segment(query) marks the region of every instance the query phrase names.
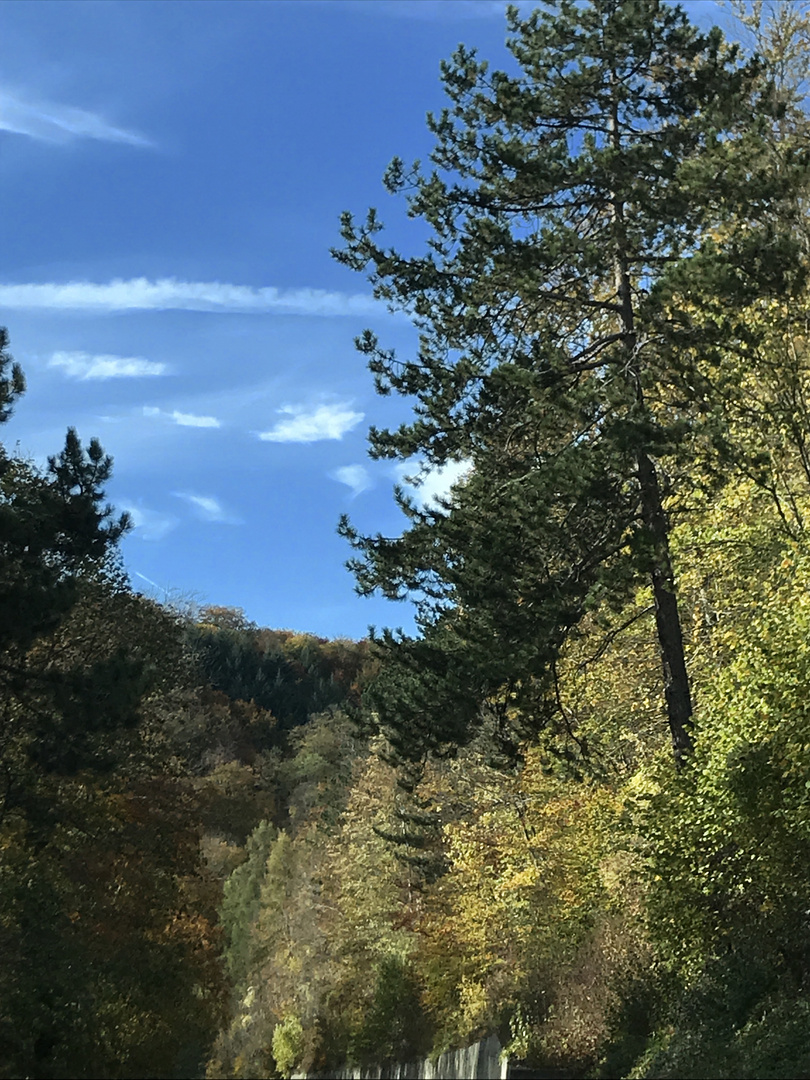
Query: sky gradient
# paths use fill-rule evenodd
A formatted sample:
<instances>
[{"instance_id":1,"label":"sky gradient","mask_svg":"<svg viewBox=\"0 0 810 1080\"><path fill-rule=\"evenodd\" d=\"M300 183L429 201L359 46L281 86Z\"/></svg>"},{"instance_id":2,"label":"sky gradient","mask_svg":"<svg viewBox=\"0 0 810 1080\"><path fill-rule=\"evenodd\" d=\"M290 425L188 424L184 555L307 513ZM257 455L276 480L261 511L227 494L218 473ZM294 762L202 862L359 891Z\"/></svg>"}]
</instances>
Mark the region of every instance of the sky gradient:
<instances>
[{"instance_id":1,"label":"sky gradient","mask_svg":"<svg viewBox=\"0 0 810 1080\"><path fill-rule=\"evenodd\" d=\"M68 424L86 441L97 435L116 462L108 497L136 523L121 547L134 586L141 591L242 608L259 624L332 636L363 637L369 624L411 627L410 606L357 597L344 563L350 552L334 530L344 511L361 530L397 535L404 525L391 491L408 468L366 456L366 429L400 422L409 415L404 401L378 397L352 339L370 326L385 345L409 352L415 337L407 321L374 303L365 280L331 260L341 211L378 207L391 244L416 251L424 234L380 184L390 157L425 158L431 146L424 113L443 107L438 64L463 40L498 67L506 64L504 5L486 0L194 1L5 0L0 9L4 57L0 86L0 247L0 315L29 388L0 437L41 464L61 447ZM684 5L700 23L723 20L712 0ZM419 492L427 499L453 476L433 477Z\"/></svg>"}]
</instances>

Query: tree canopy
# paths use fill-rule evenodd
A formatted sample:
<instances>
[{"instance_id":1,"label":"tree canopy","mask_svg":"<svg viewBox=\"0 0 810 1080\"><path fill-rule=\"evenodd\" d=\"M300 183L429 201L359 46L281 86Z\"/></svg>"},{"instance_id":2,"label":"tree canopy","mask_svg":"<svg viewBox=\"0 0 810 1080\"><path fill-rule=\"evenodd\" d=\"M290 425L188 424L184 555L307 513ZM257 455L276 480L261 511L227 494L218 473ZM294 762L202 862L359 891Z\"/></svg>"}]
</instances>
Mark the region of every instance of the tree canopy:
<instances>
[{"instance_id":1,"label":"tree canopy","mask_svg":"<svg viewBox=\"0 0 810 1080\"><path fill-rule=\"evenodd\" d=\"M690 749L692 706L669 542L672 518L698 490L722 483L734 450L719 406L728 376L726 357L752 354L756 333L741 314L752 298L789 295L804 279L797 243L779 215L806 177L805 152L784 140L778 169L769 151L772 128L784 108L758 60L745 61L716 28L699 33L681 9L659 2L554 0L524 18L513 7L508 14L513 71L495 71L463 45L441 69L449 106L427 120L435 139L430 169L393 160L384 178L389 193L406 195L408 215L426 222L431 234L423 254L405 255L383 245L376 210L361 223L344 213L339 261L368 275L376 296L409 313L420 333L416 356L402 360L367 331L357 340L382 394L393 391L414 398L414 420L395 430L370 430L371 456L419 459L425 469L463 460L470 472L437 510L397 495L409 523L402 537L360 536L344 518L340 528L360 554L353 562L360 590L418 599L421 639L385 635L390 660L406 673L419 669L449 688L443 695L433 687L411 708L391 675L373 703L384 724L415 753L456 740L511 703L539 727L555 712L554 667L561 648L587 612L604 601L619 606L641 579L651 583L670 732L678 760ZM429 740L396 718L423 709L432 695Z\"/></svg>"}]
</instances>

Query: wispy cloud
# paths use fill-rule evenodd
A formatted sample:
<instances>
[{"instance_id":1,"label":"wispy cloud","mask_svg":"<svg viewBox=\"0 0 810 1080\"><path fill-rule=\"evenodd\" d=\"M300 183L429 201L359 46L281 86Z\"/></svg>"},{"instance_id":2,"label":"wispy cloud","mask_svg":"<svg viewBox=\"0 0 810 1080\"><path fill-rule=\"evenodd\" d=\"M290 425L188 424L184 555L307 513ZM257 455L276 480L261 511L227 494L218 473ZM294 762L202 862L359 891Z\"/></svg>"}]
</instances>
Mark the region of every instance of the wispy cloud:
<instances>
[{"instance_id":1,"label":"wispy cloud","mask_svg":"<svg viewBox=\"0 0 810 1080\"><path fill-rule=\"evenodd\" d=\"M328 475L351 489L352 495L356 496L374 485L368 471L364 466L357 464L339 468Z\"/></svg>"},{"instance_id":2,"label":"wispy cloud","mask_svg":"<svg viewBox=\"0 0 810 1080\"><path fill-rule=\"evenodd\" d=\"M128 512L133 522L135 535L146 541L158 541L162 539L178 525L178 519L174 516L165 514L130 503L124 502L121 508Z\"/></svg>"},{"instance_id":3,"label":"wispy cloud","mask_svg":"<svg viewBox=\"0 0 810 1080\"><path fill-rule=\"evenodd\" d=\"M164 419L183 427L212 428L221 428L221 422L218 418L211 416L204 416L187 413L176 410L169 412L156 407L143 406L143 416L150 418Z\"/></svg>"},{"instance_id":4,"label":"wispy cloud","mask_svg":"<svg viewBox=\"0 0 810 1080\"><path fill-rule=\"evenodd\" d=\"M160 376L166 373L166 365L138 357L123 357L111 355L94 355L83 352L73 352L60 351L53 353L47 367L61 369L69 377L81 380L105 380L113 378L127 378Z\"/></svg>"},{"instance_id":5,"label":"wispy cloud","mask_svg":"<svg viewBox=\"0 0 810 1080\"><path fill-rule=\"evenodd\" d=\"M288 418L280 420L272 429L257 434L262 441L307 443L324 440L340 440L346 433L354 428L364 417L364 413L353 411L348 403L322 404L314 408L308 408L304 406L284 406L277 411Z\"/></svg>"},{"instance_id":6,"label":"wispy cloud","mask_svg":"<svg viewBox=\"0 0 810 1080\"><path fill-rule=\"evenodd\" d=\"M473 465L470 461L463 460L450 462L441 467L420 471L420 462L408 462L397 465L394 470L398 482L408 485L412 490L413 498L420 507L430 509L439 509L439 499L445 499L451 494L453 487L461 481L470 473Z\"/></svg>"},{"instance_id":7,"label":"wispy cloud","mask_svg":"<svg viewBox=\"0 0 810 1080\"><path fill-rule=\"evenodd\" d=\"M154 280L138 278L128 280L116 279L105 284L85 281L5 284L0 285L0 305L13 309L100 312L139 310L193 310L200 311L319 316L344 316L379 313L386 310L383 304L364 294L348 294L315 289L280 289L273 287L255 287L218 282L193 282L170 278Z\"/></svg>"},{"instance_id":8,"label":"wispy cloud","mask_svg":"<svg viewBox=\"0 0 810 1080\"><path fill-rule=\"evenodd\" d=\"M97 113L59 104L25 99L18 94L0 89L0 130L52 143L64 143L83 138L131 145L137 147L148 148L154 145L149 139L137 132L114 125Z\"/></svg>"},{"instance_id":9,"label":"wispy cloud","mask_svg":"<svg viewBox=\"0 0 810 1080\"><path fill-rule=\"evenodd\" d=\"M174 492L174 496L187 502L194 510L197 516L205 521L229 524L242 524L242 521L224 508L219 500L213 496L206 496L185 492Z\"/></svg>"}]
</instances>

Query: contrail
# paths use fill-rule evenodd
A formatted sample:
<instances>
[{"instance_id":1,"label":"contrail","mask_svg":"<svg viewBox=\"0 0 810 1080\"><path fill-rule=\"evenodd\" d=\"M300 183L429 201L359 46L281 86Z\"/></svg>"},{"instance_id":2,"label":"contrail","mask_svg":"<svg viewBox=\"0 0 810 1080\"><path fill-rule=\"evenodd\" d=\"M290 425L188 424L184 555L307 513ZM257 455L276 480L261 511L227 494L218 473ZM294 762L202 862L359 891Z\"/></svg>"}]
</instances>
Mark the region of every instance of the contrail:
<instances>
[{"instance_id":1,"label":"contrail","mask_svg":"<svg viewBox=\"0 0 810 1080\"><path fill-rule=\"evenodd\" d=\"M137 576L159 591L166 595L167 591L165 588L159 585L146 576L141 573L137 571L134 571L135 576Z\"/></svg>"}]
</instances>

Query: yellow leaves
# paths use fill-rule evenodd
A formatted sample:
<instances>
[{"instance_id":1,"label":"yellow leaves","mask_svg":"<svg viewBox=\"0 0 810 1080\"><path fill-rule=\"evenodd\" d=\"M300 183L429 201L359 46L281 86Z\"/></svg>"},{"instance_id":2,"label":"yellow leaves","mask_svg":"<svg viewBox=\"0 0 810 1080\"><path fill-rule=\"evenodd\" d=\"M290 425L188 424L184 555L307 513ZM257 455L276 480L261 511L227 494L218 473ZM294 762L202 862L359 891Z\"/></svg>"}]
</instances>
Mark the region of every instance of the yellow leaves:
<instances>
[{"instance_id":1,"label":"yellow leaves","mask_svg":"<svg viewBox=\"0 0 810 1080\"><path fill-rule=\"evenodd\" d=\"M618 835L615 828L622 803L612 792L591 785L567 783L546 775L540 750L529 749L521 775L502 779L497 801L483 799L470 817L446 825L443 831L450 868L440 887L427 895L428 906L435 911L435 920L421 926L439 942L448 933L469 963L493 965L504 961L516 980L528 953L540 964L550 962L569 935L581 933L582 917L599 908L605 887L598 871ZM617 863L612 876L617 879L620 871ZM441 895L441 915L435 905Z\"/></svg>"},{"instance_id":2,"label":"yellow leaves","mask_svg":"<svg viewBox=\"0 0 810 1080\"><path fill-rule=\"evenodd\" d=\"M488 994L482 982L465 976L461 979L459 987L459 1010L461 1014L461 1025L470 1033L486 1023L491 1006Z\"/></svg>"},{"instance_id":3,"label":"yellow leaves","mask_svg":"<svg viewBox=\"0 0 810 1080\"><path fill-rule=\"evenodd\" d=\"M535 864L512 873L504 875L502 886L504 892L508 892L523 889L535 889L541 879L540 870Z\"/></svg>"},{"instance_id":4,"label":"yellow leaves","mask_svg":"<svg viewBox=\"0 0 810 1080\"><path fill-rule=\"evenodd\" d=\"M647 769L641 768L634 773L624 785L624 794L630 799L648 799L660 793L661 787L660 777Z\"/></svg>"}]
</instances>

